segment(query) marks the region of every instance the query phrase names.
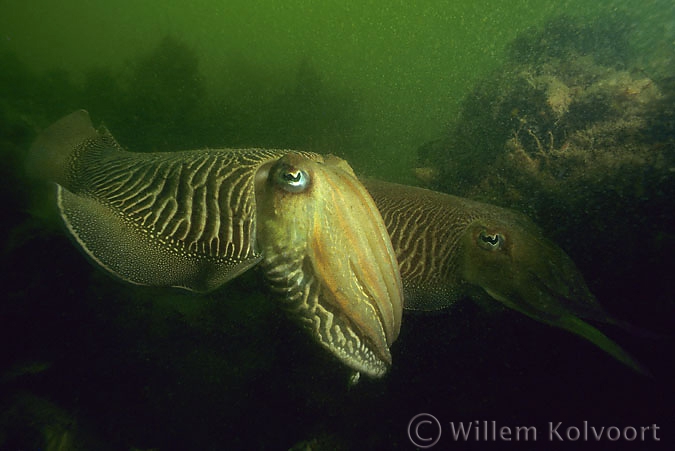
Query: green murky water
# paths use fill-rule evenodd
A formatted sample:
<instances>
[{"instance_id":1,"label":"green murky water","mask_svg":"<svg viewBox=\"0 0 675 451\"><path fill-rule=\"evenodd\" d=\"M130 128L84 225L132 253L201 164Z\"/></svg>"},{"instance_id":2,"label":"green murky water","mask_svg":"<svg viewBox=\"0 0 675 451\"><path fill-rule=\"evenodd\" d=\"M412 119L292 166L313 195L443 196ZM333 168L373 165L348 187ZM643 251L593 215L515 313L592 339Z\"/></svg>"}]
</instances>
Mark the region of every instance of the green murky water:
<instances>
[{"instance_id":1,"label":"green murky water","mask_svg":"<svg viewBox=\"0 0 675 451\"><path fill-rule=\"evenodd\" d=\"M3 156L2 274L4 290L0 318L0 448L87 449L285 449L307 441L316 449L413 449L405 430L414 414L432 411L446 427L452 421L496 421L505 426L533 425L540 429L539 441L546 446L548 421L581 427L584 420L599 426L660 426L664 441L673 439L672 337L651 341L625 335L618 340L654 371L653 381L634 375L579 339L491 305L485 310L469 302L444 315L406 315L401 336L393 349L395 367L383 381L362 380L356 387L347 388L345 372L321 354L270 302L257 274L248 274L228 285L223 293L205 298L125 286L93 269L63 235L46 193L28 185L22 170L23 154L40 129L77 108L87 108L96 123L104 123L125 147L138 151L250 146L295 148L342 155L359 173L405 183L417 183L494 202L529 213L573 258L598 298L611 312L667 335L673 325L673 208L673 63L675 43L675 7L669 1L532 1L428 2L382 1L145 1L0 1L0 150ZM618 36L627 40L630 55L619 63L549 64L547 72L512 79L532 86L531 97L489 85L513 63L512 42L563 14L586 24L611 18ZM555 162L526 179L479 146L454 149L455 142L498 142L525 154L555 135L547 151L565 151L580 142L580 119L599 122L627 105L645 107L632 139L624 139L627 130L596 126L593 143L621 141L621 163L632 165L625 178L576 178L585 163L594 175L620 166L595 166L573 154L551 153ZM572 115L580 92L597 92L608 107L589 109L596 116ZM579 41L578 36L561 34L538 42L543 47ZM483 111L496 111L522 128L484 118ZM554 83L565 83L563 100L553 95ZM537 101L560 116L547 121ZM594 49L613 47L594 34ZM455 446L447 432L438 447ZM506 130L508 137L492 137L495 129ZM636 450L654 443L634 442ZM574 125L557 119L575 117ZM613 83L621 89L602 91Z\"/></svg>"},{"instance_id":2,"label":"green murky water","mask_svg":"<svg viewBox=\"0 0 675 451\"><path fill-rule=\"evenodd\" d=\"M128 73L135 59L154 50L167 34L179 40L198 61L198 72L209 96L224 96L227 103L264 107L265 97L296 84L303 63L326 89L335 90L359 105L349 131L354 138L338 148L365 170L405 178L410 176L406 170L419 143L441 134L448 120L456 115L459 103L478 78L501 63L505 45L528 27L541 25L545 20L560 14L595 16L621 9L632 11L644 34L659 30L656 35L645 36L642 44L672 46L672 7L666 2L651 2L636 9L628 2L551 2L543 1L499 2L395 2L290 1L278 2L214 2L201 0L185 6L184 2L34 2L3 1L0 18L3 46L17 53L30 67L40 71L58 68L68 71L74 80L81 81L92 68L113 68L118 78ZM329 116L336 105L330 105L328 110L315 113ZM671 41L659 41L664 31ZM204 118L216 122L221 118Z\"/></svg>"}]
</instances>

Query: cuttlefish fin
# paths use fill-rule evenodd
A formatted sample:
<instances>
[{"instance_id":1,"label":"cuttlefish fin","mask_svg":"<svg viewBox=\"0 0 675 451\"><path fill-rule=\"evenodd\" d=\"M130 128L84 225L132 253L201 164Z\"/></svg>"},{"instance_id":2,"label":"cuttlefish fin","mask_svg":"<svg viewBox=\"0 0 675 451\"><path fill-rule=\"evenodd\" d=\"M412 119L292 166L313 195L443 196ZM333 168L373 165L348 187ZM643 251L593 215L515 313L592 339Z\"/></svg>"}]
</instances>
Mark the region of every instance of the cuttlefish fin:
<instances>
[{"instance_id":1,"label":"cuttlefish fin","mask_svg":"<svg viewBox=\"0 0 675 451\"><path fill-rule=\"evenodd\" d=\"M206 292L214 289L258 263L263 257L257 248L254 179L261 166L280 157L285 151L258 149L222 149L198 151L144 153L128 152L122 148L105 128L94 129L86 111L81 110L63 118L48 128L36 139L27 156L27 171L37 179L57 183L57 202L62 219L75 242L94 262L113 275L132 284L183 288L191 291Z\"/></svg>"},{"instance_id":2,"label":"cuttlefish fin","mask_svg":"<svg viewBox=\"0 0 675 451\"><path fill-rule=\"evenodd\" d=\"M64 222L73 239L80 249L94 262L116 278L137 285L180 288L200 293L209 292L242 273L259 262L262 258L259 254L240 261L209 261L194 257L169 244L159 245L142 230L130 224L106 206L89 197L75 195L59 185L57 192L58 207Z\"/></svg>"}]
</instances>

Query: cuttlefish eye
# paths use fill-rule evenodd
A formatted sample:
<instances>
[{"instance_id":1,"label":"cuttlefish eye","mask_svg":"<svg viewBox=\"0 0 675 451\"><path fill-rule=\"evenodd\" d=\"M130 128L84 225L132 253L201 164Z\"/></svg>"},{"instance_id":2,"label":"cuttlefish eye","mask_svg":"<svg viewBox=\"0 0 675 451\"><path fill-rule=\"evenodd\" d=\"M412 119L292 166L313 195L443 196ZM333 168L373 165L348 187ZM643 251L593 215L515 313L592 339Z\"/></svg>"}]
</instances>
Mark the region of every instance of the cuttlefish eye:
<instances>
[{"instance_id":1,"label":"cuttlefish eye","mask_svg":"<svg viewBox=\"0 0 675 451\"><path fill-rule=\"evenodd\" d=\"M494 251L498 250L502 247L504 243L504 238L502 234L496 233L489 233L484 230L479 233L477 240L477 244L482 248L487 250Z\"/></svg>"},{"instance_id":2,"label":"cuttlefish eye","mask_svg":"<svg viewBox=\"0 0 675 451\"><path fill-rule=\"evenodd\" d=\"M291 193L296 193L304 191L309 187L310 181L310 176L306 171L287 164L281 164L276 167L272 176L272 181L285 190Z\"/></svg>"}]
</instances>

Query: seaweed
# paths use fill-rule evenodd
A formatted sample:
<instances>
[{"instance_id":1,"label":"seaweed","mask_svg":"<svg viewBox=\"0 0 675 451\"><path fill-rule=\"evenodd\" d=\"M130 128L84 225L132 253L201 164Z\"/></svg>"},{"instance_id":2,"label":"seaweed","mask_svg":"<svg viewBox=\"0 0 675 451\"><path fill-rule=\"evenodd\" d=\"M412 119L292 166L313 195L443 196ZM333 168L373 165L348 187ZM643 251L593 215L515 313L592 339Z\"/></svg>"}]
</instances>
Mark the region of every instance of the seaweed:
<instances>
[{"instance_id":1,"label":"seaweed","mask_svg":"<svg viewBox=\"0 0 675 451\"><path fill-rule=\"evenodd\" d=\"M542 30L526 32L509 46L510 59L499 69L481 81L462 102L460 115L443 139L434 141L432 153L427 144L419 150L420 166L435 166L437 177L429 183L432 187L457 194L472 196L525 210L536 215L538 205L544 205L554 199L558 202L580 204L589 200L587 196L572 199L587 185L616 186L625 191L633 189L631 172L643 173L647 168L666 175L672 163L672 86L652 79L637 67L631 66L632 56L628 42L629 26L619 26L615 19L584 24L563 16L550 22Z\"/></svg>"},{"instance_id":2,"label":"seaweed","mask_svg":"<svg viewBox=\"0 0 675 451\"><path fill-rule=\"evenodd\" d=\"M629 310L635 300L630 294L636 286L643 286L641 296L649 291L652 304L639 310L649 322L664 315L649 316L649 310L668 310L670 303L665 294L671 290L662 276L662 261L671 261L675 251L671 223L675 213L672 199L675 194L675 129L674 125L675 84L672 77L660 77L670 62L644 53L638 59L631 45L632 20L614 18L591 21L563 17L552 20L542 28L525 32L510 45L504 65L479 81L462 102L459 116L452 122L445 136L421 146L418 151L419 167L415 171L430 188L475 198L525 212L567 251L590 279L620 281L595 287L600 298L614 299L614 308Z\"/></svg>"}]
</instances>

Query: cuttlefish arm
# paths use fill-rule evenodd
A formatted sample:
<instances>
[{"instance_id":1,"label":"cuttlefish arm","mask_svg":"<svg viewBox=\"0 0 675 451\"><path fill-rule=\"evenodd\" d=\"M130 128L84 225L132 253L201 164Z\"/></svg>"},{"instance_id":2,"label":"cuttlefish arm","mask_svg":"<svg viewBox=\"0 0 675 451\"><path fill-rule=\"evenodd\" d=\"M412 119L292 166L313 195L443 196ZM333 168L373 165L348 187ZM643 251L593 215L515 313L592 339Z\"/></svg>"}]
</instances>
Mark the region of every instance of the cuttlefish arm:
<instances>
[{"instance_id":1,"label":"cuttlefish arm","mask_svg":"<svg viewBox=\"0 0 675 451\"><path fill-rule=\"evenodd\" d=\"M318 342L353 369L374 377L383 375L391 364L390 347L399 334L403 304L402 286L394 251L384 223L373 200L345 161L335 157L327 157L322 161L314 161L298 154L289 154L272 164L267 175L261 170L261 181L257 186L259 241L264 257L263 266L273 289L282 294L286 309L311 333Z\"/></svg>"},{"instance_id":2,"label":"cuttlefish arm","mask_svg":"<svg viewBox=\"0 0 675 451\"><path fill-rule=\"evenodd\" d=\"M94 129L86 111L77 111L55 123L39 136L28 154L27 169L37 179L56 183L59 213L75 242L96 264L121 279L134 284L182 288L197 292L210 292L263 260L266 276L291 315L302 323L319 343L354 370L377 378L391 366L390 347L399 334L402 310L402 286L393 247L377 207L348 164L338 158L298 151L259 149L224 149L161 153L140 153L124 151L106 129Z\"/></svg>"},{"instance_id":3,"label":"cuttlefish arm","mask_svg":"<svg viewBox=\"0 0 675 451\"><path fill-rule=\"evenodd\" d=\"M522 215L506 209L424 189L368 180L364 183L378 205L389 231L400 265L405 294L405 307L409 309L434 310L449 306L467 293L467 287L478 286L494 299L538 321L567 330L588 340L618 360L639 372L648 374L647 370L618 345L584 319L620 325L626 324L616 320L606 313L593 296L572 260L557 246L545 238L534 224Z\"/></svg>"}]
</instances>

